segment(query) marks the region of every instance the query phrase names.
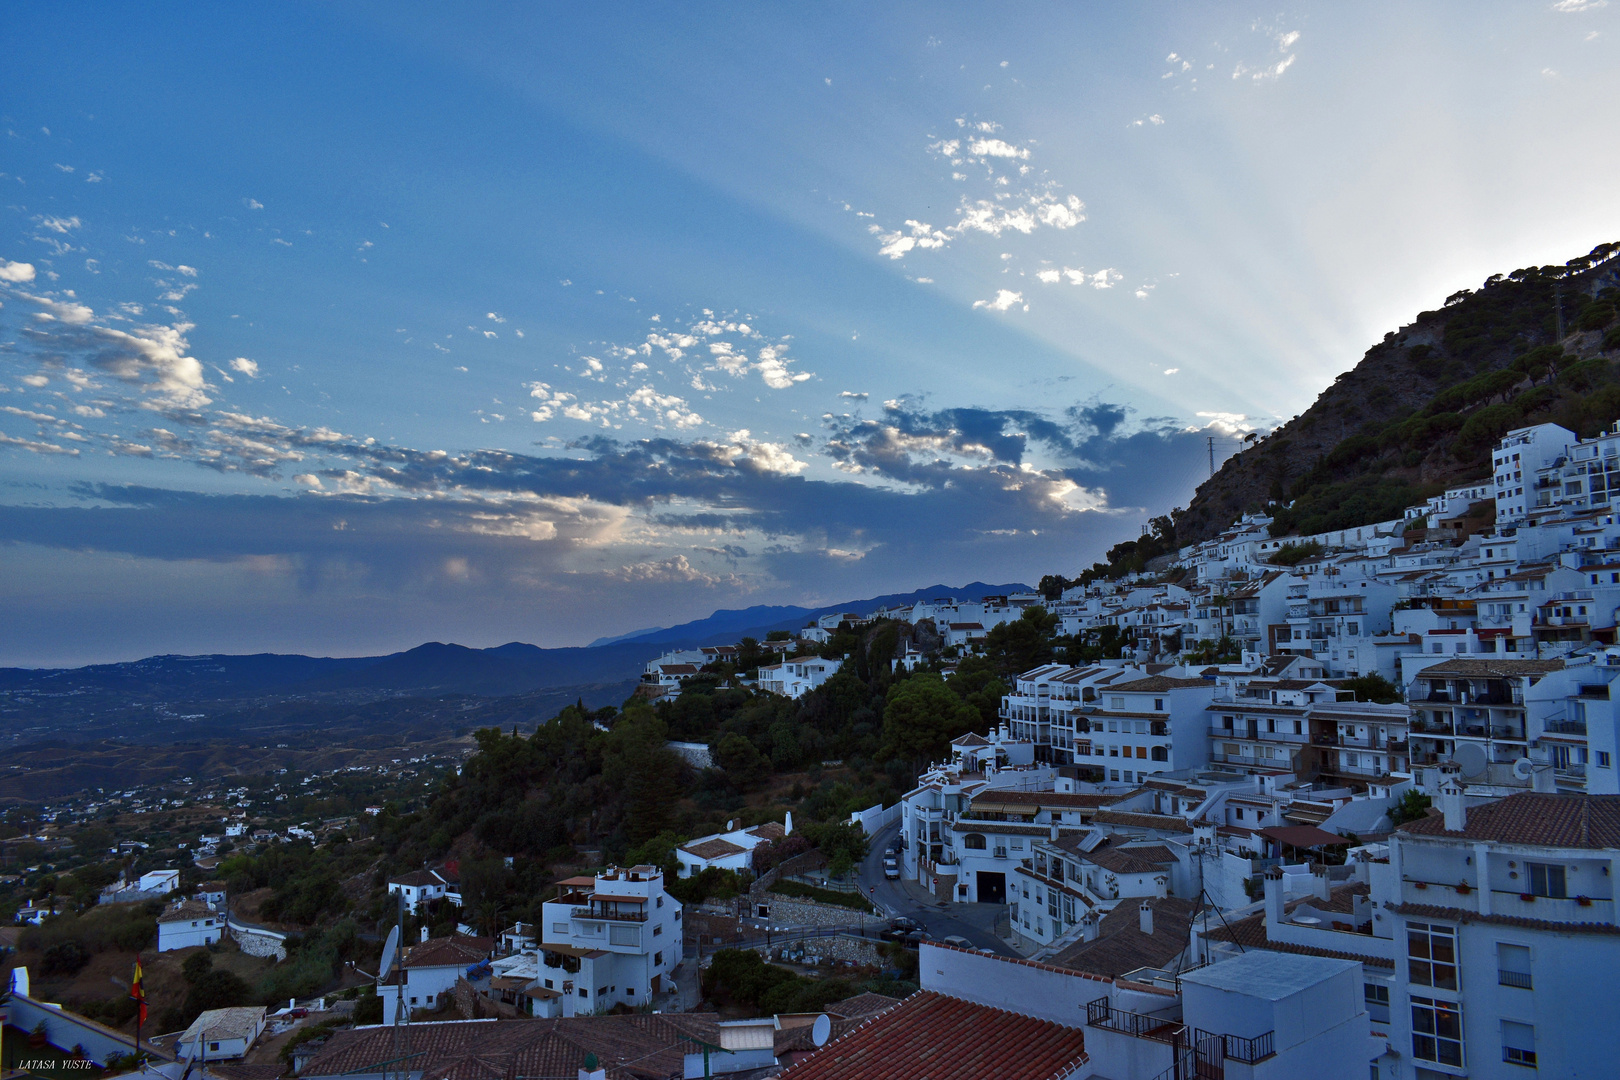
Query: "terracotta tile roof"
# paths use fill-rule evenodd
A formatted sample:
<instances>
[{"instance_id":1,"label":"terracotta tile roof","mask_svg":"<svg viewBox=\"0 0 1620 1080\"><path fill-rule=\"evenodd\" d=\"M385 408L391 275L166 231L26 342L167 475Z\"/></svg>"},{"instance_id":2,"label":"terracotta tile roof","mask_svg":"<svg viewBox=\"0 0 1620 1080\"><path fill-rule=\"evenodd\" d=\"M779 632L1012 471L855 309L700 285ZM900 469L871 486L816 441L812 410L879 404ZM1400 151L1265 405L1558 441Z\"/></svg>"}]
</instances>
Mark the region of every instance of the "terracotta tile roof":
<instances>
[{"instance_id":1,"label":"terracotta tile roof","mask_svg":"<svg viewBox=\"0 0 1620 1080\"><path fill-rule=\"evenodd\" d=\"M224 916L199 900L189 899L178 903L167 910L156 920L161 923L186 922L196 920L210 919L223 920Z\"/></svg>"},{"instance_id":2,"label":"terracotta tile roof","mask_svg":"<svg viewBox=\"0 0 1620 1080\"><path fill-rule=\"evenodd\" d=\"M988 741L983 737L975 733L969 733L952 741L952 745L962 747L975 748L989 745Z\"/></svg>"},{"instance_id":3,"label":"terracotta tile roof","mask_svg":"<svg viewBox=\"0 0 1620 1080\"><path fill-rule=\"evenodd\" d=\"M776 822L767 822L747 830L749 834L769 841L781 840L787 835L783 824Z\"/></svg>"},{"instance_id":4,"label":"terracotta tile roof","mask_svg":"<svg viewBox=\"0 0 1620 1080\"><path fill-rule=\"evenodd\" d=\"M420 887L445 884L445 879L432 871L426 870L419 870L410 873L389 878L389 884L405 886Z\"/></svg>"},{"instance_id":5,"label":"terracotta tile roof","mask_svg":"<svg viewBox=\"0 0 1620 1080\"><path fill-rule=\"evenodd\" d=\"M1115 873L1135 874L1152 873L1162 870L1165 864L1175 862L1175 857L1162 845L1137 848L1124 848L1104 846L1090 852L1082 852L1077 856L1078 860L1089 862Z\"/></svg>"},{"instance_id":6,"label":"terracotta tile roof","mask_svg":"<svg viewBox=\"0 0 1620 1080\"><path fill-rule=\"evenodd\" d=\"M748 849L723 839L716 838L700 842L681 845L680 850L700 859L712 860L747 851Z\"/></svg>"},{"instance_id":7,"label":"terracotta tile roof","mask_svg":"<svg viewBox=\"0 0 1620 1080\"><path fill-rule=\"evenodd\" d=\"M1507 659L1495 659L1491 660L1454 658L1424 668L1416 674L1419 678L1436 676L1493 677L1501 678L1544 675L1550 672L1560 670L1565 666L1563 660Z\"/></svg>"},{"instance_id":8,"label":"terracotta tile roof","mask_svg":"<svg viewBox=\"0 0 1620 1080\"><path fill-rule=\"evenodd\" d=\"M1174 960L1187 946L1195 905L1194 901L1173 897L1149 899L1154 918L1152 935L1144 935L1140 929L1140 900L1124 900L1102 919L1097 940L1073 944L1052 957L1051 964L1106 976L1119 976L1141 967L1160 967Z\"/></svg>"},{"instance_id":9,"label":"terracotta tile roof","mask_svg":"<svg viewBox=\"0 0 1620 1080\"><path fill-rule=\"evenodd\" d=\"M1100 807L1118 801L1122 796L1105 794L1070 792L1034 792L991 789L976 795L972 800L974 806L994 804L1028 806L1033 808L1046 807Z\"/></svg>"},{"instance_id":10,"label":"terracotta tile roof","mask_svg":"<svg viewBox=\"0 0 1620 1080\"><path fill-rule=\"evenodd\" d=\"M1462 832L1447 832L1443 815L1434 814L1400 826L1399 833L1535 845L1555 848L1620 849L1620 796L1520 792L1496 802L1469 808Z\"/></svg>"},{"instance_id":11,"label":"terracotta tile roof","mask_svg":"<svg viewBox=\"0 0 1620 1080\"><path fill-rule=\"evenodd\" d=\"M1434 905L1401 903L1388 906L1389 910L1401 915L1465 923L1475 922L1488 924L1503 925L1565 933L1578 933L1620 935L1620 926L1608 923L1570 923L1504 915L1486 915L1462 909Z\"/></svg>"},{"instance_id":12,"label":"terracotta tile roof","mask_svg":"<svg viewBox=\"0 0 1620 1080\"><path fill-rule=\"evenodd\" d=\"M438 1080L515 1080L519 1077L575 1077L586 1053L596 1053L610 1080L660 1080L683 1073L686 1053L696 1050L692 1035L717 1044L718 1031L712 1014L638 1015L596 1016L546 1020L508 1020L411 1024L399 1029L405 1052L415 1055L411 1069ZM334 1077L349 1072L378 1071L378 1064L395 1058L393 1027L371 1027L338 1031L300 1075L307 1077Z\"/></svg>"},{"instance_id":13,"label":"terracotta tile roof","mask_svg":"<svg viewBox=\"0 0 1620 1080\"><path fill-rule=\"evenodd\" d=\"M930 991L921 991L830 1044L813 1056L788 1068L782 1075L797 1080L891 1080L898 1077L926 1077L930 1080L978 1080L992 1076L1000 1080L1058 1080L1086 1061L1083 1030L972 1003Z\"/></svg>"},{"instance_id":14,"label":"terracotta tile roof","mask_svg":"<svg viewBox=\"0 0 1620 1080\"><path fill-rule=\"evenodd\" d=\"M1193 831L1192 826L1185 820L1177 816L1146 813L1136 813L1103 809L1097 811L1093 818L1093 824L1106 824L1131 828L1155 829L1168 832L1189 833Z\"/></svg>"},{"instance_id":15,"label":"terracotta tile roof","mask_svg":"<svg viewBox=\"0 0 1620 1080\"><path fill-rule=\"evenodd\" d=\"M1214 686L1212 682L1201 678L1197 679L1176 678L1158 675L1110 686L1110 691L1143 692L1161 692L1179 688L1206 687Z\"/></svg>"},{"instance_id":16,"label":"terracotta tile roof","mask_svg":"<svg viewBox=\"0 0 1620 1080\"><path fill-rule=\"evenodd\" d=\"M899 1004L902 999L871 992L866 992L844 1000L828 1004L823 1010L830 1015L848 1018L866 1017L893 1007Z\"/></svg>"},{"instance_id":17,"label":"terracotta tile roof","mask_svg":"<svg viewBox=\"0 0 1620 1080\"><path fill-rule=\"evenodd\" d=\"M401 964L410 968L473 965L489 957L495 945L490 939L457 936L430 940L406 949Z\"/></svg>"}]
</instances>

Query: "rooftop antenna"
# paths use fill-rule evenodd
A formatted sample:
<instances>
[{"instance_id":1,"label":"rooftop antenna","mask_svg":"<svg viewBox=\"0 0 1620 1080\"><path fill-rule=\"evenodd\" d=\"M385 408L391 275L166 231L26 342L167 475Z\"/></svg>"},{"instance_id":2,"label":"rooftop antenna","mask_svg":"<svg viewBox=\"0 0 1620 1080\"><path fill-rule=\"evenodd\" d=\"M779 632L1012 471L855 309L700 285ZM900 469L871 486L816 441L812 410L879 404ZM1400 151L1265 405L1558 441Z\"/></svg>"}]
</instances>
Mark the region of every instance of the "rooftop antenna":
<instances>
[{"instance_id":1,"label":"rooftop antenna","mask_svg":"<svg viewBox=\"0 0 1620 1080\"><path fill-rule=\"evenodd\" d=\"M397 959L400 937L400 926L397 922L390 932L384 946L378 977L378 988L379 994ZM402 967L397 991L396 1008L393 1026L393 1053L396 1070L403 1059L401 1026L404 1008L404 972ZM403 1074L395 1073L403 1080Z\"/></svg>"}]
</instances>

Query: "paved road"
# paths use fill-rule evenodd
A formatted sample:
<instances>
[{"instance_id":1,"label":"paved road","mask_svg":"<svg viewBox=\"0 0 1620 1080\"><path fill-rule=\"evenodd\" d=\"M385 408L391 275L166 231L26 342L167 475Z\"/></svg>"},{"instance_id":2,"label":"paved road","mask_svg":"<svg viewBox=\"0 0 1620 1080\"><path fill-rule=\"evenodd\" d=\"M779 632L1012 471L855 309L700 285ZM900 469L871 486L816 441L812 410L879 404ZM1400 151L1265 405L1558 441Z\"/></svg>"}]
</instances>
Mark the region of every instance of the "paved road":
<instances>
[{"instance_id":1,"label":"paved road","mask_svg":"<svg viewBox=\"0 0 1620 1080\"><path fill-rule=\"evenodd\" d=\"M904 916L913 919L937 941L952 935L967 938L975 947L988 949L1000 955L1015 956L1020 955L995 934L995 925L1007 912L1006 905L953 903L941 902L916 882L887 880L883 872L883 851L895 845L900 830L897 823L872 835L868 855L859 868L857 878L863 890L889 917Z\"/></svg>"}]
</instances>

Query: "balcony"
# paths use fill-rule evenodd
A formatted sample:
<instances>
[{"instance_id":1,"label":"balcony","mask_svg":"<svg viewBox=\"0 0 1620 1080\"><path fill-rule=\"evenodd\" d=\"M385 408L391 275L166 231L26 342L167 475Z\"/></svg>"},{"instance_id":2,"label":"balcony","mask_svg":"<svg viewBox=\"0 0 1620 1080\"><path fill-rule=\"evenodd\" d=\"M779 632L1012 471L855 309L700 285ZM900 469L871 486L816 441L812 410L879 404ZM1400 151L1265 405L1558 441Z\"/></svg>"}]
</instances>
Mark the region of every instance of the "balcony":
<instances>
[{"instance_id":1,"label":"balcony","mask_svg":"<svg viewBox=\"0 0 1620 1080\"><path fill-rule=\"evenodd\" d=\"M1128 1011L1114 1008L1107 997L1094 1000L1086 1005L1088 1026L1104 1028L1137 1037L1166 1043L1184 1042L1187 1029L1179 1020Z\"/></svg>"},{"instance_id":2,"label":"balcony","mask_svg":"<svg viewBox=\"0 0 1620 1080\"><path fill-rule=\"evenodd\" d=\"M1582 720L1558 720L1545 722L1544 731L1549 734L1562 734L1586 736L1588 732L1587 723Z\"/></svg>"},{"instance_id":3,"label":"balcony","mask_svg":"<svg viewBox=\"0 0 1620 1080\"><path fill-rule=\"evenodd\" d=\"M1511 971L1499 969L1499 985L1525 989L1529 990L1533 988L1531 974L1527 972Z\"/></svg>"}]
</instances>

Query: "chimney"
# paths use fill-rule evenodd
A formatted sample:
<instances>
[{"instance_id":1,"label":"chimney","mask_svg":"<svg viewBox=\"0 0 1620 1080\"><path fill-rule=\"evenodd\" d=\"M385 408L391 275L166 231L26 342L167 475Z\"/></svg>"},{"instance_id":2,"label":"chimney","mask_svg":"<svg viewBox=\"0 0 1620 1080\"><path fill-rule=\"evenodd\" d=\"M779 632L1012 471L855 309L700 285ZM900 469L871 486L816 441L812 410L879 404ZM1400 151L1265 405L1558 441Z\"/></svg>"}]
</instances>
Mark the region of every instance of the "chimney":
<instances>
[{"instance_id":1,"label":"chimney","mask_svg":"<svg viewBox=\"0 0 1620 1080\"><path fill-rule=\"evenodd\" d=\"M1280 866L1271 868L1265 872L1263 881L1266 922L1268 927L1279 925L1284 921L1284 899L1283 876Z\"/></svg>"},{"instance_id":2,"label":"chimney","mask_svg":"<svg viewBox=\"0 0 1620 1080\"><path fill-rule=\"evenodd\" d=\"M1553 769L1551 765L1543 764L1536 764L1532 770L1532 791L1540 793L1556 793L1557 787Z\"/></svg>"},{"instance_id":3,"label":"chimney","mask_svg":"<svg viewBox=\"0 0 1620 1080\"><path fill-rule=\"evenodd\" d=\"M791 835L793 831L793 821L791 811L787 811L785 815L784 830L785 835Z\"/></svg>"},{"instance_id":4,"label":"chimney","mask_svg":"<svg viewBox=\"0 0 1620 1080\"><path fill-rule=\"evenodd\" d=\"M420 941L424 943L429 940L429 927L425 925L420 928Z\"/></svg>"},{"instance_id":5,"label":"chimney","mask_svg":"<svg viewBox=\"0 0 1620 1080\"><path fill-rule=\"evenodd\" d=\"M1151 936L1154 931L1154 924L1153 913L1150 903L1144 899L1139 908L1139 928L1142 935Z\"/></svg>"},{"instance_id":6,"label":"chimney","mask_svg":"<svg viewBox=\"0 0 1620 1080\"><path fill-rule=\"evenodd\" d=\"M583 1064L578 1071L578 1080L606 1080L606 1071L600 1064L598 1057L594 1052L588 1052Z\"/></svg>"},{"instance_id":7,"label":"chimney","mask_svg":"<svg viewBox=\"0 0 1620 1080\"><path fill-rule=\"evenodd\" d=\"M1312 865L1312 891L1317 898L1325 902L1331 901L1331 882L1328 876L1328 867L1323 862Z\"/></svg>"},{"instance_id":8,"label":"chimney","mask_svg":"<svg viewBox=\"0 0 1620 1080\"><path fill-rule=\"evenodd\" d=\"M1100 935L1100 919L1095 911L1087 911L1082 918L1082 940L1088 942L1097 940Z\"/></svg>"},{"instance_id":9,"label":"chimney","mask_svg":"<svg viewBox=\"0 0 1620 1080\"><path fill-rule=\"evenodd\" d=\"M1440 766L1441 778L1437 803L1443 816L1444 829L1449 832L1463 832L1466 822L1466 812L1460 770L1455 764L1448 762Z\"/></svg>"}]
</instances>

